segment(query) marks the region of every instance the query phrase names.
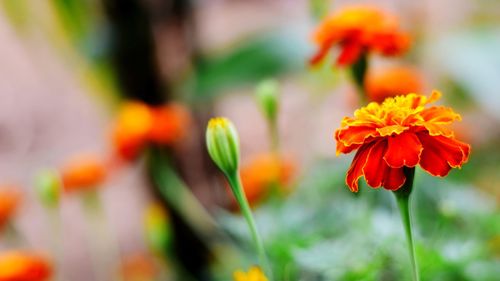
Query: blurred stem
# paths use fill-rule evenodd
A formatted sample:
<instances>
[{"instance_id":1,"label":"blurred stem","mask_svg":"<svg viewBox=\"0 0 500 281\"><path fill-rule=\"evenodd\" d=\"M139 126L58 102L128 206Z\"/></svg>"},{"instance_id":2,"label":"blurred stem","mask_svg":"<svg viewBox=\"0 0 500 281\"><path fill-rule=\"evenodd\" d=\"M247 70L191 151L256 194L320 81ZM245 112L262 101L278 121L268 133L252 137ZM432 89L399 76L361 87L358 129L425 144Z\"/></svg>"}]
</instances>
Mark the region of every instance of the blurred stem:
<instances>
[{"instance_id":1,"label":"blurred stem","mask_svg":"<svg viewBox=\"0 0 500 281\"><path fill-rule=\"evenodd\" d=\"M228 174L227 178L238 203L241 209L241 211L249 227L259 258L260 263L262 267L268 276L269 280L272 280L272 274L267 258L265 251L264 245L256 224L250 207L247 199L244 192L240 177L237 171L233 174Z\"/></svg>"},{"instance_id":2,"label":"blurred stem","mask_svg":"<svg viewBox=\"0 0 500 281\"><path fill-rule=\"evenodd\" d=\"M279 138L279 133L278 126L276 118L273 119L268 121L269 124L269 128L271 145L271 149L273 153L278 154L279 152L280 143Z\"/></svg>"},{"instance_id":3,"label":"blurred stem","mask_svg":"<svg viewBox=\"0 0 500 281\"><path fill-rule=\"evenodd\" d=\"M63 268L64 270L63 262L64 254L61 231L62 227L61 226L61 218L58 206L48 207L46 209L50 225L51 237L51 242L52 246L53 256L57 264L57 270L55 274L54 280L65 280L64 275Z\"/></svg>"},{"instance_id":4,"label":"blurred stem","mask_svg":"<svg viewBox=\"0 0 500 281\"><path fill-rule=\"evenodd\" d=\"M410 206L410 197L413 185L415 169L413 168L406 168L405 166L404 171L406 177L406 181L404 185L398 190L393 192L395 196L400 212L403 224L405 231L412 268L413 281L420 281L416 257L415 248L413 240L412 231L412 224Z\"/></svg>"},{"instance_id":5,"label":"blurred stem","mask_svg":"<svg viewBox=\"0 0 500 281\"><path fill-rule=\"evenodd\" d=\"M108 280L114 272L107 269L114 269L121 260L117 242L111 234L110 234L105 221L103 220L104 214L99 194L96 190L91 190L84 194L83 193L82 201L89 226L88 236L91 253L90 253L96 276L96 280ZM118 280L122 280L122 276L112 275Z\"/></svg>"},{"instance_id":6,"label":"blurred stem","mask_svg":"<svg viewBox=\"0 0 500 281\"><path fill-rule=\"evenodd\" d=\"M367 96L364 89L364 82L366 77L366 73L368 68L368 59L367 52L363 51L356 62L350 67L350 71L351 77L355 85L356 90L360 99L360 103L363 105L368 101Z\"/></svg>"}]
</instances>

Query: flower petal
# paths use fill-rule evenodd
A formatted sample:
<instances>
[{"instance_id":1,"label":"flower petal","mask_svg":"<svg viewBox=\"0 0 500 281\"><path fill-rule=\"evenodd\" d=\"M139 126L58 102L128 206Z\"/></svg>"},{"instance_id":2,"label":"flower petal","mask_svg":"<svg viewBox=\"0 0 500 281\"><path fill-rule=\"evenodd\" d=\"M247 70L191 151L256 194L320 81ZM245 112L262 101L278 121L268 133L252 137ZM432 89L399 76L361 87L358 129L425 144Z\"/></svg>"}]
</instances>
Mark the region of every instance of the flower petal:
<instances>
[{"instance_id":1,"label":"flower petal","mask_svg":"<svg viewBox=\"0 0 500 281\"><path fill-rule=\"evenodd\" d=\"M350 127L341 128L335 132L335 139L339 142L337 143L341 142L346 148L354 144L361 144L369 137L373 137L378 135L378 134L375 128L370 126L348 126ZM337 152L339 152L339 144L337 144Z\"/></svg>"},{"instance_id":2,"label":"flower petal","mask_svg":"<svg viewBox=\"0 0 500 281\"><path fill-rule=\"evenodd\" d=\"M383 157L389 166L393 168L400 168L404 166L410 167L414 167L418 164L420 160L420 156L423 148L422 145L417 137L414 133L404 132L404 133L388 138L388 147L387 151Z\"/></svg>"},{"instance_id":3,"label":"flower petal","mask_svg":"<svg viewBox=\"0 0 500 281\"><path fill-rule=\"evenodd\" d=\"M405 131L409 129L409 128L404 126L398 125L389 125L391 126L387 126L380 128L378 128L376 129L380 136L389 136L393 134L400 134Z\"/></svg>"},{"instance_id":4,"label":"flower petal","mask_svg":"<svg viewBox=\"0 0 500 281\"><path fill-rule=\"evenodd\" d=\"M385 178L383 185L385 189L392 190L396 190L403 186L406 180L406 178L403 171L403 168L393 168L389 167L386 171Z\"/></svg>"},{"instance_id":5,"label":"flower petal","mask_svg":"<svg viewBox=\"0 0 500 281\"><path fill-rule=\"evenodd\" d=\"M368 185L375 188L382 186L384 181L385 173L388 167L383 158L384 154L386 153L387 147L387 143L384 139L373 144L371 148L365 165L362 170L365 178Z\"/></svg>"},{"instance_id":6,"label":"flower petal","mask_svg":"<svg viewBox=\"0 0 500 281\"><path fill-rule=\"evenodd\" d=\"M470 149L469 145L458 141L452 138L441 136L431 136L425 133L419 133L418 137L424 148L421 155L420 166L432 175L443 177L447 175L452 168L459 167L468 160Z\"/></svg>"},{"instance_id":7,"label":"flower petal","mask_svg":"<svg viewBox=\"0 0 500 281\"><path fill-rule=\"evenodd\" d=\"M372 145L368 144L361 147L357 152L346 175L346 183L349 187L352 192L357 192L359 188L358 184L359 178L363 176L363 167L367 160L368 155L371 149Z\"/></svg>"},{"instance_id":8,"label":"flower petal","mask_svg":"<svg viewBox=\"0 0 500 281\"><path fill-rule=\"evenodd\" d=\"M337 64L340 66L344 66L354 64L358 59L362 52L362 47L357 40L355 40L345 41L342 47L341 53L337 59Z\"/></svg>"}]
</instances>

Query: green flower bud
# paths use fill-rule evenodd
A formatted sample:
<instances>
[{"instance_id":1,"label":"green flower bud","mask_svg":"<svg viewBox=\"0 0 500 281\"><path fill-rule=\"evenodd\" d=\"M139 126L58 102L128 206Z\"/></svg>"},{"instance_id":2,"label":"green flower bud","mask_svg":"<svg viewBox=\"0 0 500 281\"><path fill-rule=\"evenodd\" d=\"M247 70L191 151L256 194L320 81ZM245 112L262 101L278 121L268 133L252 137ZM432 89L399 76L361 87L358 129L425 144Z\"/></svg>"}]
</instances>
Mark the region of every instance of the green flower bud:
<instances>
[{"instance_id":1,"label":"green flower bud","mask_svg":"<svg viewBox=\"0 0 500 281\"><path fill-rule=\"evenodd\" d=\"M256 89L256 95L258 104L261 110L265 116L271 123L275 122L277 114L278 108L279 86L278 81L271 79L260 82Z\"/></svg>"},{"instance_id":2,"label":"green flower bud","mask_svg":"<svg viewBox=\"0 0 500 281\"><path fill-rule=\"evenodd\" d=\"M62 187L61 180L59 175L56 171L50 170L42 170L37 174L35 181L35 188L38 196L41 202L47 207L57 207L59 204L60 195Z\"/></svg>"},{"instance_id":3,"label":"green flower bud","mask_svg":"<svg viewBox=\"0 0 500 281\"><path fill-rule=\"evenodd\" d=\"M229 176L237 173L239 162L239 139L237 131L233 124L228 119L221 117L213 118L209 121L206 132L206 139L207 149L212 159L222 172Z\"/></svg>"}]
</instances>

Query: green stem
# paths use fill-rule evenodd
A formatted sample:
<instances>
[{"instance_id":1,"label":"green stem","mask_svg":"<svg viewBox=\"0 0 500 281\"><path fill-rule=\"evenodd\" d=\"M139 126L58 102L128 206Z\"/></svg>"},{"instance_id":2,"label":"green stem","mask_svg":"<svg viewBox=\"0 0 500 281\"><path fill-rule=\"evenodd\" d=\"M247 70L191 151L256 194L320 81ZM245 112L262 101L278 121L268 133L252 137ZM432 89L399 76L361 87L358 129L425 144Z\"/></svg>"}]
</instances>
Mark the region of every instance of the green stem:
<instances>
[{"instance_id":1,"label":"green stem","mask_svg":"<svg viewBox=\"0 0 500 281\"><path fill-rule=\"evenodd\" d=\"M364 86L364 82L366 77L366 73L368 68L368 59L367 54L364 50L357 61L351 66L350 71L351 77L355 85L356 90L360 99L360 104L364 104L368 101L365 91Z\"/></svg>"},{"instance_id":2,"label":"green stem","mask_svg":"<svg viewBox=\"0 0 500 281\"><path fill-rule=\"evenodd\" d=\"M414 168L405 168L406 182L399 190L393 192L396 198L397 204L399 208L403 224L405 231L412 269L413 281L420 281L419 274L416 257L415 248L412 232L412 224L410 206L410 195L412 190L415 170Z\"/></svg>"},{"instance_id":3,"label":"green stem","mask_svg":"<svg viewBox=\"0 0 500 281\"><path fill-rule=\"evenodd\" d=\"M257 226L253 217L252 212L244 192L240 177L237 171L234 175L227 175L228 180L238 203L239 203L242 213L249 227L252 237L254 241L261 265L268 276L269 280L272 280L271 273L272 275L269 265L265 251L263 242L259 233Z\"/></svg>"},{"instance_id":4,"label":"green stem","mask_svg":"<svg viewBox=\"0 0 500 281\"><path fill-rule=\"evenodd\" d=\"M278 153L280 144L279 143L279 134L277 122L276 118L273 120L269 120L269 128L271 145L271 149L273 153Z\"/></svg>"}]
</instances>

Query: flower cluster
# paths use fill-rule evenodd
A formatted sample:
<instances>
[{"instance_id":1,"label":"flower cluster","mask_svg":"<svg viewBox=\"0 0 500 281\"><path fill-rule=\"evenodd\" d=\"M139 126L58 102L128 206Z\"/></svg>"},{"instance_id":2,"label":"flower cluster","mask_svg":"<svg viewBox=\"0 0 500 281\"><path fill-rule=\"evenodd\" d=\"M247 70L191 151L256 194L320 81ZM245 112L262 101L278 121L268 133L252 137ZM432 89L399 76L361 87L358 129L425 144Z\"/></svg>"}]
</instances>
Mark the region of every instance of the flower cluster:
<instances>
[{"instance_id":1,"label":"flower cluster","mask_svg":"<svg viewBox=\"0 0 500 281\"><path fill-rule=\"evenodd\" d=\"M398 190L405 182L404 167L414 167L418 164L426 171L434 176L446 176L452 168L461 167L468 159L470 151L470 146L455 139L454 133L446 126L462 118L450 108L439 106L425 107L440 98L440 92L433 92L430 98L415 94L410 94L387 99L381 104L373 102L362 108L355 111L354 117L346 117L342 120L341 127L334 133L337 141L337 153L348 153L358 150L347 173L346 182L352 192L358 191L358 181L360 177L364 176L368 185L372 187L383 187L390 190Z\"/></svg>"},{"instance_id":2,"label":"flower cluster","mask_svg":"<svg viewBox=\"0 0 500 281\"><path fill-rule=\"evenodd\" d=\"M311 60L311 64L318 64L323 60L334 45L338 44L341 49L340 54L337 59L337 64L341 66L350 65L356 62L361 55L368 52L376 52L386 56L392 56L400 54L408 49L410 41L408 35L400 30L398 20L393 16L371 6L353 6L342 9L328 17L323 21L314 34L314 42L318 47L318 51Z\"/></svg>"}]
</instances>

